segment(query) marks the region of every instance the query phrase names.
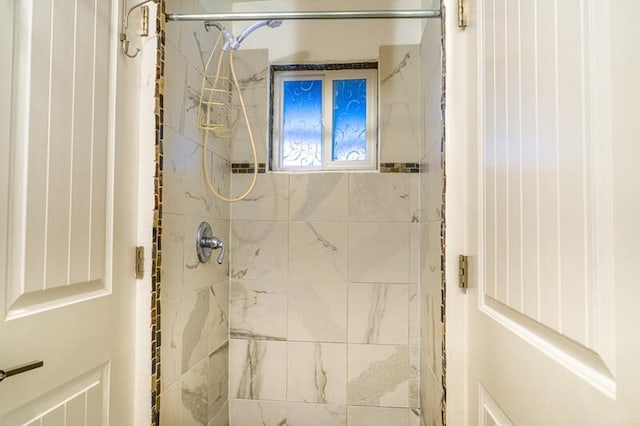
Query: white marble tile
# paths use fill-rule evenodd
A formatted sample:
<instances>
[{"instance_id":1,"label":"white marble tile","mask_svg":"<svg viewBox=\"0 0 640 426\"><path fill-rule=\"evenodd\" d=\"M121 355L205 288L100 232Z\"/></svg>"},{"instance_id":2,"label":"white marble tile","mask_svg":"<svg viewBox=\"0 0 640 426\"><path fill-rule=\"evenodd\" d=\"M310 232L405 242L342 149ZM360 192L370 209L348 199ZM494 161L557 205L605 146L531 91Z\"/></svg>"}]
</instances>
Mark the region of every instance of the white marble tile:
<instances>
[{"instance_id":1,"label":"white marble tile","mask_svg":"<svg viewBox=\"0 0 640 426\"><path fill-rule=\"evenodd\" d=\"M183 188L182 209L185 214L209 217L213 215L212 204L212 196L207 186L202 166L203 164L203 154L202 147L192 142L185 141L184 146L184 167L182 168L183 174Z\"/></svg>"},{"instance_id":2,"label":"white marble tile","mask_svg":"<svg viewBox=\"0 0 640 426\"><path fill-rule=\"evenodd\" d=\"M164 130L171 129L178 133L182 131L184 112L184 108L187 72L187 65L182 56L172 44L167 44L165 52L165 64L164 109Z\"/></svg>"},{"instance_id":3,"label":"white marble tile","mask_svg":"<svg viewBox=\"0 0 640 426\"><path fill-rule=\"evenodd\" d=\"M282 426L286 425L286 403L283 401L260 401L250 400L232 399L229 403L230 413L229 415L230 425L237 426Z\"/></svg>"},{"instance_id":4,"label":"white marble tile","mask_svg":"<svg viewBox=\"0 0 640 426\"><path fill-rule=\"evenodd\" d=\"M347 221L348 207L348 193L349 175L345 173L317 173L315 174L295 174L291 176L290 193L290 217L292 221Z\"/></svg>"},{"instance_id":5,"label":"white marble tile","mask_svg":"<svg viewBox=\"0 0 640 426\"><path fill-rule=\"evenodd\" d=\"M225 255L222 266L215 261L219 253L219 249L212 252L212 255L208 262L202 264L198 259L196 247L196 237L198 228L202 222L207 222L211 225L213 234L222 240L227 248L230 247L229 230L229 222L224 220L212 219L196 216L184 216L184 256L183 279L183 292L199 289L215 284L226 281L228 272L228 251Z\"/></svg>"},{"instance_id":6,"label":"white marble tile","mask_svg":"<svg viewBox=\"0 0 640 426\"><path fill-rule=\"evenodd\" d=\"M421 225L418 223L412 223L409 225L410 233L410 238L409 242L410 256L409 262L410 266L409 275L409 282L412 284L417 284L420 278L421 262L421 247L422 243L421 238L422 237L421 230Z\"/></svg>"},{"instance_id":7,"label":"white marble tile","mask_svg":"<svg viewBox=\"0 0 640 426\"><path fill-rule=\"evenodd\" d=\"M232 280L230 295L230 334L232 338L253 339L286 340L287 335L287 290L285 281L244 281Z\"/></svg>"},{"instance_id":8,"label":"white marble tile","mask_svg":"<svg viewBox=\"0 0 640 426\"><path fill-rule=\"evenodd\" d=\"M380 109L379 125L380 137L380 162L417 162L419 159L421 145L422 131L421 114L420 116L421 106L420 102L406 103L381 104Z\"/></svg>"},{"instance_id":9,"label":"white marble tile","mask_svg":"<svg viewBox=\"0 0 640 426\"><path fill-rule=\"evenodd\" d=\"M420 408L420 346L409 346L409 369L410 367L409 376L409 403L410 407L415 409Z\"/></svg>"},{"instance_id":10,"label":"white marble tile","mask_svg":"<svg viewBox=\"0 0 640 426\"><path fill-rule=\"evenodd\" d=\"M287 426L347 426L347 410L346 406L336 405L297 403L287 403Z\"/></svg>"},{"instance_id":11,"label":"white marble tile","mask_svg":"<svg viewBox=\"0 0 640 426\"><path fill-rule=\"evenodd\" d=\"M208 426L230 426L229 417L229 403L225 401L225 403L215 416L210 421Z\"/></svg>"},{"instance_id":12,"label":"white marble tile","mask_svg":"<svg viewBox=\"0 0 640 426\"><path fill-rule=\"evenodd\" d=\"M183 109L183 120L182 135L198 145L202 145L204 132L197 127L198 113L201 109L202 76L201 71L196 70L192 64L187 63L187 75L184 106Z\"/></svg>"},{"instance_id":13,"label":"white marble tile","mask_svg":"<svg viewBox=\"0 0 640 426\"><path fill-rule=\"evenodd\" d=\"M421 222L435 221L441 219L442 205L443 177L443 173L441 169L441 155L439 146L434 146L423 159L421 163L421 192L420 194L422 207L421 212Z\"/></svg>"},{"instance_id":14,"label":"white marble tile","mask_svg":"<svg viewBox=\"0 0 640 426\"><path fill-rule=\"evenodd\" d=\"M181 384L179 381L175 381L160 393L160 426L174 426L180 424L181 400ZM163 386L164 384L164 376L163 378Z\"/></svg>"},{"instance_id":15,"label":"white marble tile","mask_svg":"<svg viewBox=\"0 0 640 426\"><path fill-rule=\"evenodd\" d=\"M226 342L229 337L229 281L223 281L223 282L210 287L210 326L211 328L209 336L209 352L213 352Z\"/></svg>"},{"instance_id":16,"label":"white marble tile","mask_svg":"<svg viewBox=\"0 0 640 426\"><path fill-rule=\"evenodd\" d=\"M356 406L350 406L348 409L349 426L409 426L409 410L405 408L366 407Z\"/></svg>"},{"instance_id":17,"label":"white marble tile","mask_svg":"<svg viewBox=\"0 0 640 426\"><path fill-rule=\"evenodd\" d=\"M371 345L364 345L350 344L348 350L348 405L382 406L391 407L409 407L409 391L408 387L409 371L409 346Z\"/></svg>"},{"instance_id":18,"label":"white marble tile","mask_svg":"<svg viewBox=\"0 0 640 426\"><path fill-rule=\"evenodd\" d=\"M181 27L180 52L184 55L188 63L195 67L201 74L204 70L204 66L215 43L215 40L218 35L218 31L214 29L208 33L201 22L185 22L178 25ZM179 9L181 13L189 13L190 8L194 13L205 12L199 1L189 0L181 0ZM213 64L216 63L214 58Z\"/></svg>"},{"instance_id":19,"label":"white marble tile","mask_svg":"<svg viewBox=\"0 0 640 426\"><path fill-rule=\"evenodd\" d=\"M425 25L421 47L421 87L424 119L423 120L425 137L423 138L424 146L421 151L423 155L435 144L439 144L441 135L441 122L442 116L441 105L442 83L441 36L441 29L439 25Z\"/></svg>"},{"instance_id":20,"label":"white marble tile","mask_svg":"<svg viewBox=\"0 0 640 426\"><path fill-rule=\"evenodd\" d=\"M420 345L420 336L421 318L420 313L421 303L419 289L419 285L415 284L411 284L409 287L409 345Z\"/></svg>"},{"instance_id":21,"label":"white marble tile","mask_svg":"<svg viewBox=\"0 0 640 426\"><path fill-rule=\"evenodd\" d=\"M208 375L208 419L213 419L224 406L228 400L228 370L229 348L228 343L223 345L209 355L209 360L207 373Z\"/></svg>"},{"instance_id":22,"label":"white marble tile","mask_svg":"<svg viewBox=\"0 0 640 426\"><path fill-rule=\"evenodd\" d=\"M423 374L423 379L421 382L421 417L423 426L441 426L443 425L441 413L442 401L442 385L435 381L431 374Z\"/></svg>"},{"instance_id":23,"label":"white marble tile","mask_svg":"<svg viewBox=\"0 0 640 426\"><path fill-rule=\"evenodd\" d=\"M340 343L322 343L288 342L288 372L287 397L288 401L330 404L346 404L346 369L347 345Z\"/></svg>"},{"instance_id":24,"label":"white marble tile","mask_svg":"<svg viewBox=\"0 0 640 426\"><path fill-rule=\"evenodd\" d=\"M164 132L165 138L163 148L163 212L167 213L184 214L184 170L185 164L184 159L187 143L182 136L168 128L164 128Z\"/></svg>"},{"instance_id":25,"label":"white marble tile","mask_svg":"<svg viewBox=\"0 0 640 426\"><path fill-rule=\"evenodd\" d=\"M181 380L181 418L180 425L184 426L207 425L209 420L208 412L208 367L209 363L207 357L184 374Z\"/></svg>"},{"instance_id":26,"label":"white marble tile","mask_svg":"<svg viewBox=\"0 0 640 426\"><path fill-rule=\"evenodd\" d=\"M275 400L284 401L286 396L286 384L287 342L252 340L246 340L230 339L229 372L230 398Z\"/></svg>"},{"instance_id":27,"label":"white marble tile","mask_svg":"<svg viewBox=\"0 0 640 426\"><path fill-rule=\"evenodd\" d=\"M182 373L180 357L181 353L179 346L181 342L181 339L176 328L178 317L181 299L178 297L161 301L161 319L162 343L160 348L161 352L162 372L162 390L167 389L179 379Z\"/></svg>"},{"instance_id":28,"label":"white marble tile","mask_svg":"<svg viewBox=\"0 0 640 426\"><path fill-rule=\"evenodd\" d=\"M421 254L420 277L421 291L425 291L429 290L435 292L441 288L442 275L441 272L441 253L442 249L441 234L441 223L437 221L421 223Z\"/></svg>"},{"instance_id":29,"label":"white marble tile","mask_svg":"<svg viewBox=\"0 0 640 426\"><path fill-rule=\"evenodd\" d=\"M168 386L185 372L206 357L208 353L208 335L210 331L209 312L209 290L207 288L186 294L182 297L169 300L162 303L162 322L163 340L161 348L162 363L163 385Z\"/></svg>"},{"instance_id":30,"label":"white marble tile","mask_svg":"<svg viewBox=\"0 0 640 426\"><path fill-rule=\"evenodd\" d=\"M347 224L343 222L291 222L290 227L289 274L290 280L303 280L311 278L315 281L333 282L346 281L347 275Z\"/></svg>"},{"instance_id":31,"label":"white marble tile","mask_svg":"<svg viewBox=\"0 0 640 426\"><path fill-rule=\"evenodd\" d=\"M227 197L231 194L231 166L229 161L215 153L210 153L210 160L211 158L209 169L211 186L221 195ZM231 212L230 203L222 200L217 197L212 192L211 197L211 217L219 219L229 220Z\"/></svg>"},{"instance_id":32,"label":"white marble tile","mask_svg":"<svg viewBox=\"0 0 640 426\"><path fill-rule=\"evenodd\" d=\"M252 280L284 280L287 274L288 254L288 223L279 222L233 221L232 226L232 232L230 257L231 267L230 277L235 279Z\"/></svg>"},{"instance_id":33,"label":"white marble tile","mask_svg":"<svg viewBox=\"0 0 640 426\"><path fill-rule=\"evenodd\" d=\"M181 26L171 25L165 25L166 39L167 43L178 49L180 45L181 31ZM175 11L182 10L182 0L166 0L166 10L168 14Z\"/></svg>"},{"instance_id":34,"label":"white marble tile","mask_svg":"<svg viewBox=\"0 0 640 426\"><path fill-rule=\"evenodd\" d=\"M421 66L420 49L420 45L395 45L391 46L380 46L379 52L380 98L380 103L398 103L417 102L420 98L420 72Z\"/></svg>"},{"instance_id":35,"label":"white marble tile","mask_svg":"<svg viewBox=\"0 0 640 426\"><path fill-rule=\"evenodd\" d=\"M331 342L346 342L347 328L347 285L343 283L334 284L328 283L311 283L310 282L290 282L288 293L288 340Z\"/></svg>"},{"instance_id":36,"label":"white marble tile","mask_svg":"<svg viewBox=\"0 0 640 426\"><path fill-rule=\"evenodd\" d=\"M266 105L245 105L251 129L251 133L255 144L257 157L259 163L268 163L268 109ZM247 124L241 109L238 109L236 115L233 125L230 149L230 157L233 162L244 162L253 163L253 152L251 146ZM237 192L241 190L234 187Z\"/></svg>"},{"instance_id":37,"label":"white marble tile","mask_svg":"<svg viewBox=\"0 0 640 426\"><path fill-rule=\"evenodd\" d=\"M286 221L288 218L288 207L289 175L283 174L267 173L269 174L259 174L255 186L247 198L232 205L232 214L234 220L255 220ZM239 195L248 189L252 180L252 174L235 174L231 177L234 190L234 195Z\"/></svg>"},{"instance_id":38,"label":"white marble tile","mask_svg":"<svg viewBox=\"0 0 640 426\"><path fill-rule=\"evenodd\" d=\"M408 285L364 284L349 284L348 333L350 343L389 344L408 344L408 331L409 325L408 320L409 302Z\"/></svg>"},{"instance_id":39,"label":"white marble tile","mask_svg":"<svg viewBox=\"0 0 640 426\"><path fill-rule=\"evenodd\" d=\"M422 360L424 364L435 376L437 380L440 380L442 373L442 336L441 307L439 298L435 298L431 293L425 292L423 295L423 305L424 313L421 330L421 344Z\"/></svg>"},{"instance_id":40,"label":"white marble tile","mask_svg":"<svg viewBox=\"0 0 640 426\"><path fill-rule=\"evenodd\" d=\"M361 223L350 223L349 228L349 281L354 282L403 283L409 283L409 224Z\"/></svg>"},{"instance_id":41,"label":"white marble tile","mask_svg":"<svg viewBox=\"0 0 640 426\"><path fill-rule=\"evenodd\" d=\"M409 173L410 195L410 208L411 215L410 223L419 223L421 218L421 198L420 200L421 182L420 173ZM419 162L418 160L413 162Z\"/></svg>"},{"instance_id":42,"label":"white marble tile","mask_svg":"<svg viewBox=\"0 0 640 426\"><path fill-rule=\"evenodd\" d=\"M243 95L245 105L259 105L266 106L268 102L269 70L269 53L267 49L241 49L234 53L234 62L237 76Z\"/></svg>"},{"instance_id":43,"label":"white marble tile","mask_svg":"<svg viewBox=\"0 0 640 426\"><path fill-rule=\"evenodd\" d=\"M162 289L161 296L163 300L179 297L182 293L183 267L183 250L184 246L183 235L183 216L166 213L163 216L162 257Z\"/></svg>"},{"instance_id":44,"label":"white marble tile","mask_svg":"<svg viewBox=\"0 0 640 426\"><path fill-rule=\"evenodd\" d=\"M349 219L353 222L400 222L407 223L411 221L412 216L411 207L410 174L392 173L368 174L350 174L349 201Z\"/></svg>"}]
</instances>

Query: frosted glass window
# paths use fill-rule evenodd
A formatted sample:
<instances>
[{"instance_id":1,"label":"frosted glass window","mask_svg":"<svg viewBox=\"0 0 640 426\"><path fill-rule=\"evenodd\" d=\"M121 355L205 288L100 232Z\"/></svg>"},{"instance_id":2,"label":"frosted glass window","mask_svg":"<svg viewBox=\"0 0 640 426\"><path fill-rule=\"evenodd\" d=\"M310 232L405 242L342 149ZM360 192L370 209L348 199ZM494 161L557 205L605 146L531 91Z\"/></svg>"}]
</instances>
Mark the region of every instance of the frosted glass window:
<instances>
[{"instance_id":1,"label":"frosted glass window","mask_svg":"<svg viewBox=\"0 0 640 426\"><path fill-rule=\"evenodd\" d=\"M321 170L366 170L375 169L377 165L377 140L378 136L377 115L377 66L374 62L353 64L325 64L271 65L270 149L270 168L274 170L292 171Z\"/></svg>"},{"instance_id":2,"label":"frosted glass window","mask_svg":"<svg viewBox=\"0 0 640 426\"><path fill-rule=\"evenodd\" d=\"M332 161L365 161L367 152L367 79L350 79L348 80L333 80L333 118L332 141Z\"/></svg>"},{"instance_id":3,"label":"frosted glass window","mask_svg":"<svg viewBox=\"0 0 640 426\"><path fill-rule=\"evenodd\" d=\"M323 138L322 119L322 112L323 104L322 100L323 84L322 80L295 80L293 81L285 81L283 85L283 94L282 155L281 166L286 167L318 167L322 165L322 142Z\"/></svg>"}]
</instances>

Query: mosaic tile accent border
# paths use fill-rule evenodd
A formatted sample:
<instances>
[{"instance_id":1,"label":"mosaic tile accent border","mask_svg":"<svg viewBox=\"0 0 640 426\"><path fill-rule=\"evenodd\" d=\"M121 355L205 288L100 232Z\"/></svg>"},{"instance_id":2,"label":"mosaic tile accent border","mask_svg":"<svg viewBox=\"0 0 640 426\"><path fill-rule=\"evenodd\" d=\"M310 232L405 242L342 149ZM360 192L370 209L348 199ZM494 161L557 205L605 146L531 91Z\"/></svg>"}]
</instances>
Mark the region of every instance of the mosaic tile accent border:
<instances>
[{"instance_id":1,"label":"mosaic tile accent border","mask_svg":"<svg viewBox=\"0 0 640 426\"><path fill-rule=\"evenodd\" d=\"M254 173L254 163L231 163L231 172L234 174L247 174ZM258 163L258 173L266 173L266 163Z\"/></svg>"},{"instance_id":2,"label":"mosaic tile accent border","mask_svg":"<svg viewBox=\"0 0 640 426\"><path fill-rule=\"evenodd\" d=\"M442 336L442 388L441 417L442 425L446 426L446 407L447 395L446 372L447 370L446 359L446 277L445 273L446 263L445 246L446 248L446 222L445 218L446 204L446 159L445 155L446 149L446 115L445 117L446 107L446 8L444 2L441 0L441 50L442 54L441 99L441 170L443 178L442 193L441 224L441 306Z\"/></svg>"},{"instance_id":3,"label":"mosaic tile accent border","mask_svg":"<svg viewBox=\"0 0 640 426\"><path fill-rule=\"evenodd\" d=\"M154 218L152 247L151 288L151 407L151 426L159 426L160 422L161 363L161 311L160 306L162 251L162 214L163 192L163 145L164 137L163 133L164 117L164 83L165 27L165 0L159 0L157 8L156 25L158 40L158 45L156 55L155 108L155 167L154 186L155 190L154 203Z\"/></svg>"},{"instance_id":4,"label":"mosaic tile accent border","mask_svg":"<svg viewBox=\"0 0 640 426\"><path fill-rule=\"evenodd\" d=\"M419 173L421 168L420 163L411 163L409 162L405 163L401 163L385 162L380 164L380 173Z\"/></svg>"},{"instance_id":5,"label":"mosaic tile accent border","mask_svg":"<svg viewBox=\"0 0 640 426\"><path fill-rule=\"evenodd\" d=\"M386 162L384 163L380 163L380 173L419 173L421 169L420 163L406 162L408 163L401 162L397 163L391 162ZM254 167L252 163L231 163L231 172L234 174L250 174L254 172ZM266 163L258 163L258 173L267 173Z\"/></svg>"}]
</instances>

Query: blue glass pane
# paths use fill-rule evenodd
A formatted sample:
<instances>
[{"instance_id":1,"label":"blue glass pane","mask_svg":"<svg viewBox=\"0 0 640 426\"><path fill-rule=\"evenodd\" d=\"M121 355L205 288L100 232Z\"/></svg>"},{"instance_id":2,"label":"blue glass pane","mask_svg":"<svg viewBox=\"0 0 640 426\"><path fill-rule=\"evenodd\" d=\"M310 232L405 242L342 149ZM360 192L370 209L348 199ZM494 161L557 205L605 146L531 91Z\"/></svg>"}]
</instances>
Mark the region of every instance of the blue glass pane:
<instances>
[{"instance_id":1,"label":"blue glass pane","mask_svg":"<svg viewBox=\"0 0 640 426\"><path fill-rule=\"evenodd\" d=\"M366 84L366 79L352 79L348 80L333 80L333 98L334 102L332 144L332 161L366 161L366 117L367 113Z\"/></svg>"},{"instance_id":2,"label":"blue glass pane","mask_svg":"<svg viewBox=\"0 0 640 426\"><path fill-rule=\"evenodd\" d=\"M282 137L282 167L314 167L322 165L322 80L297 80L295 81L285 81L283 89L283 114Z\"/></svg>"}]
</instances>

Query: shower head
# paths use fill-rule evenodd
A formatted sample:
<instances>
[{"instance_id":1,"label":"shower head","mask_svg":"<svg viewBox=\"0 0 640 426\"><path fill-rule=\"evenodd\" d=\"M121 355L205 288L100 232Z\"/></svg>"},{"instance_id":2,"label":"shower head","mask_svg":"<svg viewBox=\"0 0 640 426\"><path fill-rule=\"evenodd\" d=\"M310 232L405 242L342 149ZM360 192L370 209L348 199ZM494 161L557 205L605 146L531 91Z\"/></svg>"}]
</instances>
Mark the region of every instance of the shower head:
<instances>
[{"instance_id":1,"label":"shower head","mask_svg":"<svg viewBox=\"0 0 640 426\"><path fill-rule=\"evenodd\" d=\"M251 24L245 28L237 38L237 42L240 43L250 35L254 31L262 27L267 26L271 28L275 28L279 27L283 22L279 20L261 20L263 21L258 21Z\"/></svg>"}]
</instances>

